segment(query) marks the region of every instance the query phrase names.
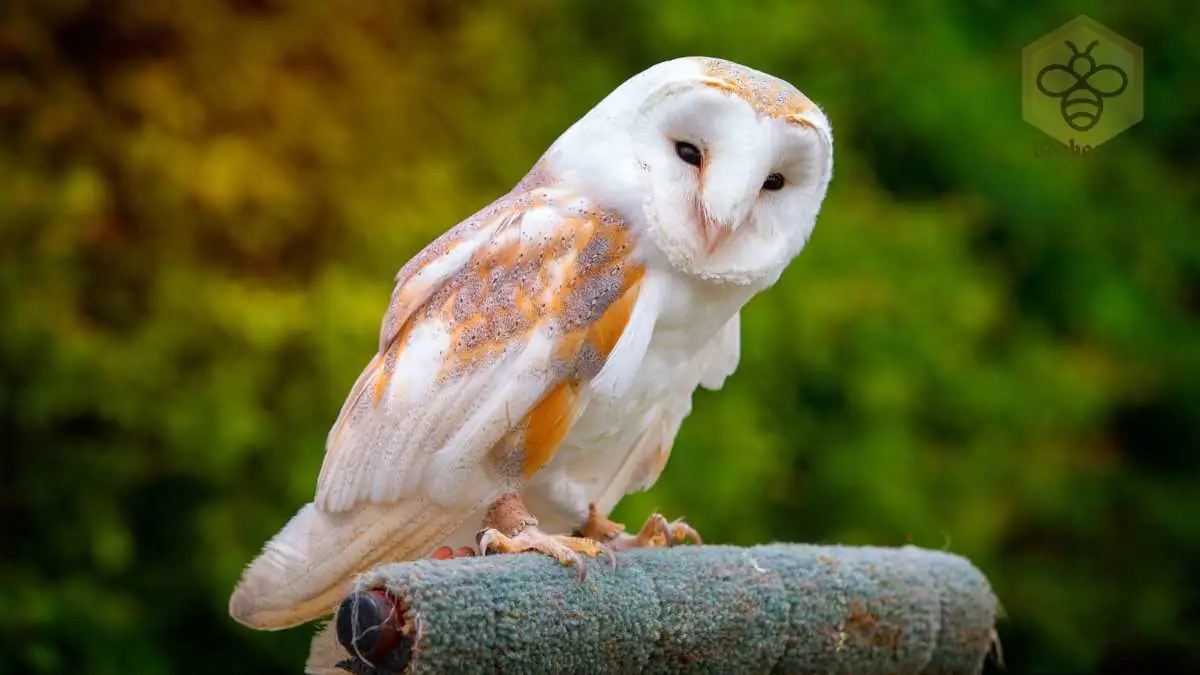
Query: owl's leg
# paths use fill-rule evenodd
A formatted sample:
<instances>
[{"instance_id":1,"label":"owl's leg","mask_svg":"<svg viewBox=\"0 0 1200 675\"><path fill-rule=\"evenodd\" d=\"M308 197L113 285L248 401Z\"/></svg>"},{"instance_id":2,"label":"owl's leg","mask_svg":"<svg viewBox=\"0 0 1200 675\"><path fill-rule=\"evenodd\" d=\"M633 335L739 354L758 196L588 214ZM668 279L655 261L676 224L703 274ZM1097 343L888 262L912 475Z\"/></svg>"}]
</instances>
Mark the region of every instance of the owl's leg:
<instances>
[{"instance_id":1,"label":"owl's leg","mask_svg":"<svg viewBox=\"0 0 1200 675\"><path fill-rule=\"evenodd\" d=\"M576 536L600 542L610 550L619 551L643 547L661 547L689 542L699 544L702 540L698 532L680 519L670 523L660 514L654 513L647 519L638 533L634 535L626 533L626 527L607 518L597 507L595 503L589 503L588 494L584 487L573 481L566 475L546 472L538 476L533 487L539 488L530 496L537 497L535 504L553 514L558 522L564 525L563 529L573 529Z\"/></svg>"},{"instance_id":2,"label":"owl's leg","mask_svg":"<svg viewBox=\"0 0 1200 675\"><path fill-rule=\"evenodd\" d=\"M599 512L593 503L589 508L588 519L578 531L581 536L603 542L616 551L645 547L662 547L688 542L696 544L703 543L699 533L680 519L669 523L664 516L655 512L649 517L636 535L631 535L625 532L625 526L614 522Z\"/></svg>"},{"instance_id":3,"label":"owl's leg","mask_svg":"<svg viewBox=\"0 0 1200 675\"><path fill-rule=\"evenodd\" d=\"M564 565L579 567L581 577L585 570L584 557L593 558L603 554L611 557L611 552L598 541L584 537L546 534L537 528L538 520L530 514L518 494L514 492L505 494L490 507L483 521L483 528L476 537L481 555L492 553L517 553L533 551L548 555Z\"/></svg>"}]
</instances>

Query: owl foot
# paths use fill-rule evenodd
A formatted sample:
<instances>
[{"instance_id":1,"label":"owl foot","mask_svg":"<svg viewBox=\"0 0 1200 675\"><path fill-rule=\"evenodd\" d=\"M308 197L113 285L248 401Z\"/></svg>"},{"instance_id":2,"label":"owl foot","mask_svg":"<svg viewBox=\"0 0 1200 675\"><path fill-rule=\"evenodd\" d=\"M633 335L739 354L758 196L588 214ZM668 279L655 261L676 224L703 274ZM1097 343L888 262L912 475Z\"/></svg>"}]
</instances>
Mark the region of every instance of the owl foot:
<instances>
[{"instance_id":1,"label":"owl foot","mask_svg":"<svg viewBox=\"0 0 1200 675\"><path fill-rule=\"evenodd\" d=\"M606 543L612 549L618 551L644 547L662 547L685 543L702 544L702 539L696 530L682 521L669 522L660 513L655 513L650 516L636 535L627 534L623 525L613 522L598 512L594 504L589 509L589 518L579 530L580 535Z\"/></svg>"},{"instance_id":2,"label":"owl foot","mask_svg":"<svg viewBox=\"0 0 1200 675\"><path fill-rule=\"evenodd\" d=\"M565 566L575 566L579 571L581 581L587 573L584 558L594 558L603 554L615 563L611 551L599 542L583 537L547 534L532 526L528 526L512 538L495 529L488 529L481 531L477 538L480 555L521 553L533 551L547 555Z\"/></svg>"},{"instance_id":3,"label":"owl foot","mask_svg":"<svg viewBox=\"0 0 1200 675\"><path fill-rule=\"evenodd\" d=\"M599 512L595 504L589 504L588 519L577 531L577 535L603 542L609 542L620 536L626 529L624 525L611 520Z\"/></svg>"},{"instance_id":4,"label":"owl foot","mask_svg":"<svg viewBox=\"0 0 1200 675\"><path fill-rule=\"evenodd\" d=\"M598 540L581 536L551 535L537 529L538 521L527 510L516 493L509 493L497 500L490 508L483 521L483 528L476 537L479 554L538 552L549 556L565 566L577 566L581 581L586 574L585 558L594 558L604 554L615 566L615 559L610 548Z\"/></svg>"}]
</instances>

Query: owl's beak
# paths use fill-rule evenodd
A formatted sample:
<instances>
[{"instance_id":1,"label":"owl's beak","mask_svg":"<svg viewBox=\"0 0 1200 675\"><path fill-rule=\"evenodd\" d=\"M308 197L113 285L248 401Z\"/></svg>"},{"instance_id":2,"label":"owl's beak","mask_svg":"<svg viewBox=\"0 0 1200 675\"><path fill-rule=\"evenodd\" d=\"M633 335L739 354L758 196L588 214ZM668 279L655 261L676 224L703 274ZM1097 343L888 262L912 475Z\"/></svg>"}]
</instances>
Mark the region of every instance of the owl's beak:
<instances>
[{"instance_id":1,"label":"owl's beak","mask_svg":"<svg viewBox=\"0 0 1200 675\"><path fill-rule=\"evenodd\" d=\"M734 233L745 223L759 191L760 182L753 177L763 173L754 159L743 156L737 160L722 163L714 162L707 168L696 205L704 247L710 256L728 242Z\"/></svg>"},{"instance_id":2,"label":"owl's beak","mask_svg":"<svg viewBox=\"0 0 1200 675\"><path fill-rule=\"evenodd\" d=\"M711 255L726 242L732 233L732 229L713 219L704 213L701 218L702 226L702 235L704 242L706 252Z\"/></svg>"}]
</instances>

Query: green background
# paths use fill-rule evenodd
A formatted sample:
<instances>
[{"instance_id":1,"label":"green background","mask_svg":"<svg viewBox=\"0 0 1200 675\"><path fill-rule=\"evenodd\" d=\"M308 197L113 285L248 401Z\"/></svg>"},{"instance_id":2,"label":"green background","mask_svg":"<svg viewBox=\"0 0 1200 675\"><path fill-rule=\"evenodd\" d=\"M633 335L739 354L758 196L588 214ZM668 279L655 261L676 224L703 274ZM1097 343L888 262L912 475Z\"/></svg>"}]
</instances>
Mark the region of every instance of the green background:
<instances>
[{"instance_id":1,"label":"green background","mask_svg":"<svg viewBox=\"0 0 1200 675\"><path fill-rule=\"evenodd\" d=\"M968 556L991 578L1009 616L999 625L1010 672L1126 672L1131 664L1200 670L1200 286L1199 91L1192 68L1200 49L1186 27L1200 25L1200 3L1079 3L1021 10L1000 2L691 2L327 3L260 0L167 3L11 0L0 9L0 528L0 671L28 673L298 673L309 632L253 633L228 619L225 604L242 567L312 492L327 429L374 345L394 272L431 238L512 186L556 136L617 84L652 63L689 53L725 57L789 79L828 111L837 137L835 178L811 244L776 286L745 309L742 366L722 392L700 392L659 486L622 502L617 515L639 524L651 508L686 517L712 541L748 544L773 540L940 547ZM1050 139L1021 120L1021 48L1083 12L1145 48L1145 120L1084 158L1037 155Z\"/></svg>"}]
</instances>

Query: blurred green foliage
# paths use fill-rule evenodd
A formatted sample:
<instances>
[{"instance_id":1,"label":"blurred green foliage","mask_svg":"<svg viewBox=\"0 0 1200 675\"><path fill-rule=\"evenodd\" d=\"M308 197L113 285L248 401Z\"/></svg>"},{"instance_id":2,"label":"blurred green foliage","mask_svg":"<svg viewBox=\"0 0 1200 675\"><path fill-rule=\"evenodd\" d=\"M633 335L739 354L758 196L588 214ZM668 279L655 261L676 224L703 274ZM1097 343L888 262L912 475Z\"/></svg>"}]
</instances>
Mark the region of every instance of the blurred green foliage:
<instances>
[{"instance_id":1,"label":"blurred green foliage","mask_svg":"<svg viewBox=\"0 0 1200 675\"><path fill-rule=\"evenodd\" d=\"M512 186L560 132L624 79L656 61L693 53L729 58L789 79L826 108L838 137L836 175L813 241L781 282L745 310L742 367L721 392L700 392L660 485L621 504L618 516L639 523L651 508L686 517L714 542L783 540L944 547L972 558L991 578L1009 615L1000 628L1012 672L1116 672L1131 664L1200 668L1200 482L1200 181L1197 174L1200 46L1184 27L1200 25L1196 3L1103 4L1095 0L1022 9L1000 2L711 2L598 3L528 0L472 6L435 2L287 3L277 0L177 3L12 0L0 8L0 417L4 433L0 499L0 672L298 673L309 632L251 633L226 618L227 597L243 566L312 492L326 431L373 347L395 270L437 234ZM1020 119L1020 48L1084 11L1146 49L1146 120L1085 158L1034 156L1045 137Z\"/></svg>"}]
</instances>

